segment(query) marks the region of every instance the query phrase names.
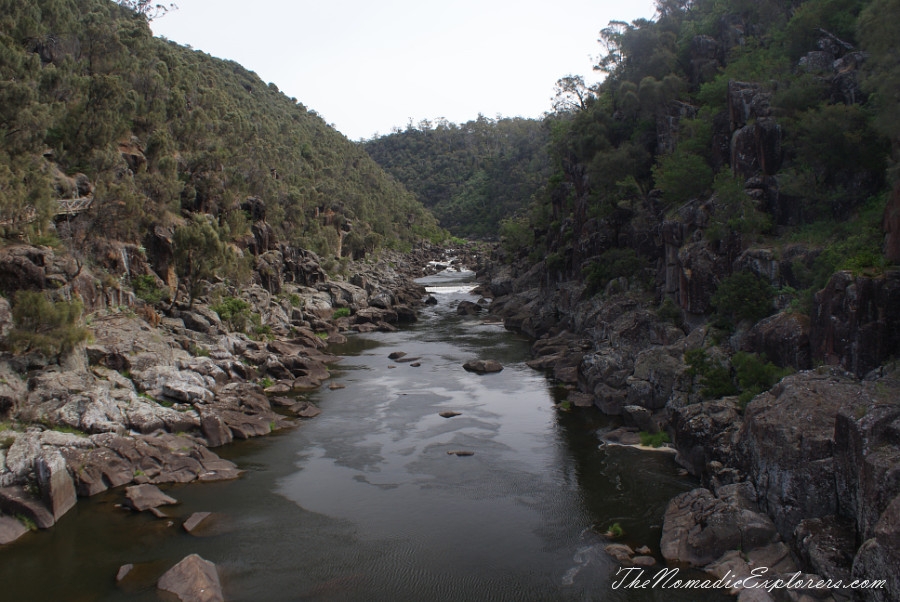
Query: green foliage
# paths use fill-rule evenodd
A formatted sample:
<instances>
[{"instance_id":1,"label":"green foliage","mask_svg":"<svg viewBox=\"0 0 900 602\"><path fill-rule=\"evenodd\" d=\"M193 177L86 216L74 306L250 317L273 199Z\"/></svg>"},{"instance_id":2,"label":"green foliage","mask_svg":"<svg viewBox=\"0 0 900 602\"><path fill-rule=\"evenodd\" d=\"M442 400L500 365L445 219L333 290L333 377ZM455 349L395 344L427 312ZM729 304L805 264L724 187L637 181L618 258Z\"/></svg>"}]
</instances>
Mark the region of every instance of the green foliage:
<instances>
[{"instance_id":1,"label":"green foliage","mask_svg":"<svg viewBox=\"0 0 900 602\"><path fill-rule=\"evenodd\" d=\"M719 328L732 329L740 322L745 320L754 323L774 313L773 301L775 294L773 287L767 282L752 272L746 271L736 272L722 280L711 299L711 303L715 310L715 322Z\"/></svg>"},{"instance_id":2,"label":"green foliage","mask_svg":"<svg viewBox=\"0 0 900 602\"><path fill-rule=\"evenodd\" d=\"M766 360L765 356L740 351L730 358L732 369L724 363L711 359L704 349L695 349L685 352L685 361L688 366L687 374L698 381L701 386L701 394L704 399L715 399L727 396L738 395L742 405L746 405L753 397L768 390L783 378L795 371L789 367L781 368Z\"/></svg>"},{"instance_id":3,"label":"green foliage","mask_svg":"<svg viewBox=\"0 0 900 602\"><path fill-rule=\"evenodd\" d=\"M742 182L739 178L735 178L728 169L723 169L715 178L713 188L717 203L715 213L712 217L711 229L718 227L743 234L746 240L751 240L760 235L770 232L773 224L771 216L752 199L746 192Z\"/></svg>"},{"instance_id":4,"label":"green foliage","mask_svg":"<svg viewBox=\"0 0 900 602\"><path fill-rule=\"evenodd\" d=\"M700 196L709 190L713 181L713 171L706 160L696 154L684 150L679 147L674 153L660 157L653 169L653 175L656 185L663 193L665 200L670 204L679 204Z\"/></svg>"},{"instance_id":5,"label":"green foliage","mask_svg":"<svg viewBox=\"0 0 900 602\"><path fill-rule=\"evenodd\" d=\"M657 316L662 320L671 322L672 323L679 328L683 326L684 320L682 311L671 298L667 296L656 311Z\"/></svg>"},{"instance_id":6,"label":"green foliage","mask_svg":"<svg viewBox=\"0 0 900 602\"><path fill-rule=\"evenodd\" d=\"M189 293L189 305L192 305L196 296L202 289L203 281L212 278L223 270L234 258L233 251L221 240L217 226L201 216L194 216L191 220L175 229L173 236L175 267L176 272L183 281Z\"/></svg>"},{"instance_id":7,"label":"green foliage","mask_svg":"<svg viewBox=\"0 0 900 602\"><path fill-rule=\"evenodd\" d=\"M231 331L245 332L249 322L250 316L250 304L246 301L242 299L233 297L226 297L220 302L211 306L211 309L216 312L219 316L229 327Z\"/></svg>"},{"instance_id":8,"label":"green foliage","mask_svg":"<svg viewBox=\"0 0 900 602\"><path fill-rule=\"evenodd\" d=\"M263 388L264 389L266 389L270 387L274 384L274 382L271 378L267 377L262 377L258 382L259 386Z\"/></svg>"},{"instance_id":9,"label":"green foliage","mask_svg":"<svg viewBox=\"0 0 900 602\"><path fill-rule=\"evenodd\" d=\"M5 235L28 236L44 230L55 209L54 198L72 198L72 179L82 172L94 186L94 205L78 218L87 236L114 238L139 244L150 226L167 225L182 211L214 215L226 242L237 240L249 230L239 206L249 196L265 201L268 221L281 239L320 252L336 252L337 221L352 221L355 238L343 252L360 254L382 245L408 245L419 236L441 237L435 219L359 147L330 128L322 118L239 65L152 36L148 23L171 4L128 0L68 0L34 0L26 3L3 1L0 34L0 221Z\"/></svg>"},{"instance_id":10,"label":"green foliage","mask_svg":"<svg viewBox=\"0 0 900 602\"><path fill-rule=\"evenodd\" d=\"M701 387L700 392L704 399L716 399L737 394L738 390L733 381L730 368L721 362L710 358L704 349L693 349L685 352L685 361L688 366L687 374L698 381Z\"/></svg>"},{"instance_id":11,"label":"green foliage","mask_svg":"<svg viewBox=\"0 0 900 602\"><path fill-rule=\"evenodd\" d=\"M885 259L882 252L883 236L881 221L887 201L887 192L871 199L849 220L823 220L800 228L790 239L794 242L800 242L813 248L821 249L809 266L799 262L792 264L792 272L800 288L798 304L803 313L808 313L812 305L812 298L815 293L825 287L832 274L839 270L850 270L857 274L880 274L885 267Z\"/></svg>"},{"instance_id":12,"label":"green foliage","mask_svg":"<svg viewBox=\"0 0 900 602\"><path fill-rule=\"evenodd\" d=\"M650 433L646 431L641 431L639 434L641 445L656 448L658 448L671 441L669 436L666 432L662 431L655 433Z\"/></svg>"},{"instance_id":13,"label":"green foliage","mask_svg":"<svg viewBox=\"0 0 900 602\"><path fill-rule=\"evenodd\" d=\"M88 330L78 325L84 308L80 301L51 301L40 292L21 290L16 293L12 309L14 327L7 336L7 344L11 350L18 353L32 351L36 351L48 356L52 355L59 356L71 350L79 343L87 339L89 335Z\"/></svg>"},{"instance_id":14,"label":"green foliage","mask_svg":"<svg viewBox=\"0 0 900 602\"><path fill-rule=\"evenodd\" d=\"M548 178L550 165L546 149L549 134L540 121L518 118L490 119L480 115L477 120L458 125L440 119L436 124L425 120L414 127L365 142L363 147L381 166L416 195L420 202L432 210L442 226L458 236L477 237L496 237L501 221L524 209Z\"/></svg>"},{"instance_id":15,"label":"green foliage","mask_svg":"<svg viewBox=\"0 0 900 602\"><path fill-rule=\"evenodd\" d=\"M896 92L900 87L900 63L897 59L897 50L900 46L900 32L896 26L897 21L900 17L900 5L894 0L871 0L861 13L856 26L861 46L869 55L863 66L864 77L862 83L865 90L871 94L870 101L876 117L876 123L880 131L890 138L893 144L894 160L898 159L900 151L900 120L896 119L900 111L900 98ZM896 176L896 161L893 169Z\"/></svg>"},{"instance_id":16,"label":"green foliage","mask_svg":"<svg viewBox=\"0 0 900 602\"><path fill-rule=\"evenodd\" d=\"M505 250L511 254L516 254L523 249L529 249L533 246L534 240L533 230L530 225L528 219L522 216L514 216L501 221L499 230L501 242Z\"/></svg>"},{"instance_id":17,"label":"green foliage","mask_svg":"<svg viewBox=\"0 0 900 602\"><path fill-rule=\"evenodd\" d=\"M350 316L351 312L350 308L345 307L341 307L334 310L332 317L335 318L339 318L346 317Z\"/></svg>"},{"instance_id":18,"label":"green foliage","mask_svg":"<svg viewBox=\"0 0 900 602\"><path fill-rule=\"evenodd\" d=\"M152 305L158 304L169 297L169 293L167 289L158 286L157 279L154 275L139 275L131 278L131 283L137 297Z\"/></svg>"},{"instance_id":19,"label":"green foliage","mask_svg":"<svg viewBox=\"0 0 900 602\"><path fill-rule=\"evenodd\" d=\"M648 262L637 254L632 248L614 248L605 252L582 269L582 274L589 294L593 294L603 289L612 280L624 277L642 282L644 278L643 270L648 267Z\"/></svg>"},{"instance_id":20,"label":"green foliage","mask_svg":"<svg viewBox=\"0 0 900 602\"><path fill-rule=\"evenodd\" d=\"M743 352L738 352L731 358L731 362L735 369L735 375L740 391L739 398L742 404L746 405L755 396L768 390L786 376L795 372L791 367L780 368L771 362L766 361L766 356Z\"/></svg>"},{"instance_id":21,"label":"green foliage","mask_svg":"<svg viewBox=\"0 0 900 602\"><path fill-rule=\"evenodd\" d=\"M617 521L609 526L606 533L610 538L616 539L621 538L624 534L624 530Z\"/></svg>"}]
</instances>

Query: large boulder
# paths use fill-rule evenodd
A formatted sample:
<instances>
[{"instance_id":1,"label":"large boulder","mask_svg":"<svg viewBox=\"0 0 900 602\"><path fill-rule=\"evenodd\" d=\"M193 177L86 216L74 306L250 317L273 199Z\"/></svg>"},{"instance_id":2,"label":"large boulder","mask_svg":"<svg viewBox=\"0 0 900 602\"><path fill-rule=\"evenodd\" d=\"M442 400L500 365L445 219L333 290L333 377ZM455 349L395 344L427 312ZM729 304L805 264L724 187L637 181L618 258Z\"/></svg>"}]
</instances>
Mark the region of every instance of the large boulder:
<instances>
[{"instance_id":1,"label":"large boulder","mask_svg":"<svg viewBox=\"0 0 900 602\"><path fill-rule=\"evenodd\" d=\"M738 433L742 423L740 405L737 399L733 397L687 405L672 409L670 425L675 446L678 451L677 462L694 475L699 477L705 482L714 476L715 466L735 466L736 462Z\"/></svg>"},{"instance_id":2,"label":"large boulder","mask_svg":"<svg viewBox=\"0 0 900 602\"><path fill-rule=\"evenodd\" d=\"M223 602L224 598L217 570L214 564L202 558L196 554L191 554L183 559L163 575L157 583L158 589L174 594L182 602Z\"/></svg>"},{"instance_id":3,"label":"large boulder","mask_svg":"<svg viewBox=\"0 0 900 602\"><path fill-rule=\"evenodd\" d=\"M889 505L900 493L900 388L900 379L888 377L874 382L867 382L856 389L855 394L840 410L835 419L834 444L835 483L839 514L852 519L861 541L873 538L876 525Z\"/></svg>"},{"instance_id":4,"label":"large boulder","mask_svg":"<svg viewBox=\"0 0 900 602\"><path fill-rule=\"evenodd\" d=\"M76 505L77 497L73 480L69 473L65 459L57 449L51 448L43 451L35 461L35 471L44 502L53 514L55 520L59 520L62 516Z\"/></svg>"},{"instance_id":5,"label":"large boulder","mask_svg":"<svg viewBox=\"0 0 900 602\"><path fill-rule=\"evenodd\" d=\"M809 341L810 321L807 316L796 313L786 313L782 312L757 322L751 329L745 339L745 350L757 353L764 354L767 359L779 367L792 367L799 370L805 370L811 368L811 362Z\"/></svg>"},{"instance_id":6,"label":"large boulder","mask_svg":"<svg viewBox=\"0 0 900 602\"><path fill-rule=\"evenodd\" d=\"M741 550L745 553L778 542L778 534L771 520L757 511L751 500L747 500L741 494L739 487L731 486L727 490L720 492L719 498L707 489L699 488L682 494L671 500L665 512L660 551L665 559L674 562L682 562L698 568L713 563L730 550Z\"/></svg>"},{"instance_id":7,"label":"large boulder","mask_svg":"<svg viewBox=\"0 0 900 602\"><path fill-rule=\"evenodd\" d=\"M838 509L833 452L835 443L835 418L843 406L859 394L859 384L845 376L829 371L807 371L787 377L769 391L756 397L746 408L739 436L739 447L744 468L759 492L759 506L772 517L782 536L787 540L802 519L834 515Z\"/></svg>"}]
</instances>

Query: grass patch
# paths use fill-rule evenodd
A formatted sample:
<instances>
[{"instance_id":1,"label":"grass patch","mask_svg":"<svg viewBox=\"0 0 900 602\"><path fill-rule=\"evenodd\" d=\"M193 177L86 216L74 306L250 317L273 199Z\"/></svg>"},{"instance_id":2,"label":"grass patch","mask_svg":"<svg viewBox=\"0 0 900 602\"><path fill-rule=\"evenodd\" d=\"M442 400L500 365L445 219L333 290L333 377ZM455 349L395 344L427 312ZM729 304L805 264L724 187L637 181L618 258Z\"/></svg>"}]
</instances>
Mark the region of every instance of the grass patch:
<instances>
[{"instance_id":1,"label":"grass patch","mask_svg":"<svg viewBox=\"0 0 900 602\"><path fill-rule=\"evenodd\" d=\"M16 514L15 518L21 523L30 531L37 531L38 529L37 525L31 518L26 516L22 514Z\"/></svg>"},{"instance_id":2,"label":"grass patch","mask_svg":"<svg viewBox=\"0 0 900 602\"><path fill-rule=\"evenodd\" d=\"M606 535L611 538L616 539L620 538L624 535L624 531L619 522L614 522L616 523L611 524L607 530Z\"/></svg>"},{"instance_id":3,"label":"grass patch","mask_svg":"<svg viewBox=\"0 0 900 602\"><path fill-rule=\"evenodd\" d=\"M639 434L641 445L655 448L659 448L665 444L670 443L670 437L666 432L650 433L646 431L641 431Z\"/></svg>"},{"instance_id":4,"label":"grass patch","mask_svg":"<svg viewBox=\"0 0 900 602\"><path fill-rule=\"evenodd\" d=\"M336 309L333 313L333 318L338 318L347 317L351 315L351 308L343 307Z\"/></svg>"}]
</instances>

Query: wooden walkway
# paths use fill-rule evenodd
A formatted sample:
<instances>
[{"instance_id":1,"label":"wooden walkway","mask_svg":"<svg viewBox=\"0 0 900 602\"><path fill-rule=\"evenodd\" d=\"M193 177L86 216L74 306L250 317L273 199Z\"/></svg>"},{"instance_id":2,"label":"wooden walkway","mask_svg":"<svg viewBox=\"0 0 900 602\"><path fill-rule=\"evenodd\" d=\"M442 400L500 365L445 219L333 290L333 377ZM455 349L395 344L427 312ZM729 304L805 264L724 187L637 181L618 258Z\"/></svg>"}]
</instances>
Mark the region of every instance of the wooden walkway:
<instances>
[{"instance_id":1,"label":"wooden walkway","mask_svg":"<svg viewBox=\"0 0 900 602\"><path fill-rule=\"evenodd\" d=\"M57 205L57 209L54 215L56 217L76 215L90 208L94 200L94 196L87 196L71 199L59 199L56 201ZM32 206L26 206L19 215L0 218L0 227L3 227L29 223L35 221L37 214L36 209Z\"/></svg>"}]
</instances>

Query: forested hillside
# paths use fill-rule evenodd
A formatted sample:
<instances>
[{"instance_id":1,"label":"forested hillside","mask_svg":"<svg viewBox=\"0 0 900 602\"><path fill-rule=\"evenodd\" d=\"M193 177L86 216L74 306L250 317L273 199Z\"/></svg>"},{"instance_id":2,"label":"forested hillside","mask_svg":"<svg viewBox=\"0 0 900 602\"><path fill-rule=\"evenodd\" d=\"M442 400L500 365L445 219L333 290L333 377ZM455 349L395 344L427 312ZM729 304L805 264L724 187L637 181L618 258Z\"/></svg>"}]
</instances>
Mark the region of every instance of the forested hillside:
<instances>
[{"instance_id":1,"label":"forested hillside","mask_svg":"<svg viewBox=\"0 0 900 602\"><path fill-rule=\"evenodd\" d=\"M219 241L245 247L252 238L250 225L264 216L280 241L322 253L359 256L383 245L403 247L419 236L434 236L440 233L432 216L358 147L330 128L318 115L241 66L152 36L146 17L109 0L0 0L0 226L9 241L24 237L31 242L52 242L58 235L50 225L62 199L78 199L91 206L74 220L61 220L57 232L70 248L87 250L98 237L142 245L157 226L170 231L192 215L203 215Z\"/></svg>"},{"instance_id":2,"label":"forested hillside","mask_svg":"<svg viewBox=\"0 0 900 602\"><path fill-rule=\"evenodd\" d=\"M363 147L377 162L415 194L419 201L431 210L442 226L458 236L485 238L496 237L500 222L528 206L538 191L545 186L550 174L546 146L549 139L548 129L541 120L514 118L490 119L480 115L476 120L459 125L443 121L435 122L423 121L414 127L365 142Z\"/></svg>"},{"instance_id":3,"label":"forested hillside","mask_svg":"<svg viewBox=\"0 0 900 602\"><path fill-rule=\"evenodd\" d=\"M659 0L657 19L610 23L600 34L602 55L596 68L608 75L595 89L585 88L578 77L567 78L573 109L554 116L551 149L554 172L546 195L533 205L530 217L505 226L507 246L544 262L549 279L583 278L595 293L619 276L632 277L675 298L683 309L702 315L715 305L709 297L730 273L735 258L750 247L766 248L788 268L775 275L756 269L754 274L777 286L781 302L808 313L812 297L838 268L877 273L897 260L897 198L887 208L900 144L900 105L898 56L900 3L895 0L812 0L801 2L694 0ZM691 294L672 272L678 258L666 256L666 245L693 265L694 286L706 292ZM693 236L694 248L682 247L681 233Z\"/></svg>"}]
</instances>

